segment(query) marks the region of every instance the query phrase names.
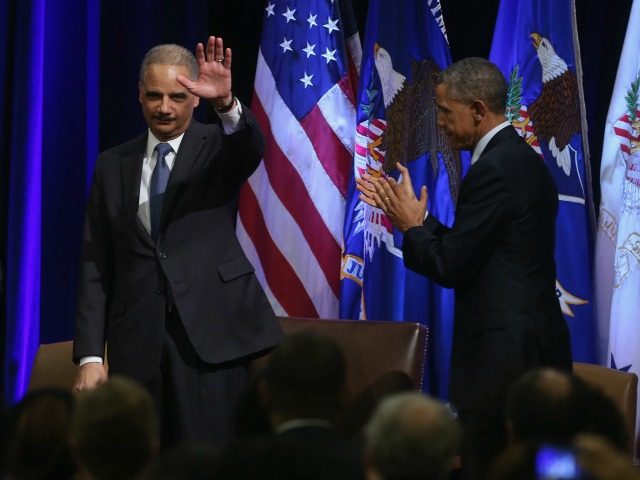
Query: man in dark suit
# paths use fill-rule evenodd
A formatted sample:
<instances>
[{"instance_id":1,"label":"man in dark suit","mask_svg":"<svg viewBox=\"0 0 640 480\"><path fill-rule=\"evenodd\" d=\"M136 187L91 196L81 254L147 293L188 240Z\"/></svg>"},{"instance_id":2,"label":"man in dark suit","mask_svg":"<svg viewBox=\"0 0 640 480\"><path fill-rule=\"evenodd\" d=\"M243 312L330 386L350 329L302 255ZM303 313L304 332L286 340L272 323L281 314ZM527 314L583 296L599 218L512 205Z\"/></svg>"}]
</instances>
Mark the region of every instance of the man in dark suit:
<instances>
[{"instance_id":1,"label":"man in dark suit","mask_svg":"<svg viewBox=\"0 0 640 480\"><path fill-rule=\"evenodd\" d=\"M571 356L568 330L560 309L555 290L555 265L554 258L555 224L558 201L555 185L543 161L505 119L507 84L498 68L483 58L468 58L453 64L442 73L435 90L439 126L445 130L454 148L473 150L472 165L461 185L454 225L449 229L427 212L427 192L424 186L418 199L414 193L408 170L403 165L397 165L404 178L399 182L363 176L358 187L364 201L383 210L397 228L404 232L403 252L405 265L447 287L456 288L455 317L450 385L450 398L458 410L467 434L467 440L484 451L475 457L482 463L488 462L501 440L491 438L492 434L498 435L500 420L499 402L509 383L523 371L542 365L571 370ZM472 462L472 456L466 455L467 466Z\"/></svg>"},{"instance_id":2,"label":"man in dark suit","mask_svg":"<svg viewBox=\"0 0 640 480\"><path fill-rule=\"evenodd\" d=\"M102 153L97 162L87 209L73 359L80 364L75 389L90 389L107 380L103 359L107 342L109 372L127 375L143 384L152 394L160 413L163 440L167 443L185 439L222 443L228 438L234 399L244 389L251 361L275 345L283 335L272 310L235 236L235 197L242 183L253 172L262 157L263 139L252 113L233 96L231 89L231 49L225 49L221 38L210 37L206 47L198 43L195 56L178 45L160 45L147 52L140 69L139 98L149 131L131 141ZM211 103L220 117L222 126L200 124L191 117L201 98Z\"/></svg>"}]
</instances>

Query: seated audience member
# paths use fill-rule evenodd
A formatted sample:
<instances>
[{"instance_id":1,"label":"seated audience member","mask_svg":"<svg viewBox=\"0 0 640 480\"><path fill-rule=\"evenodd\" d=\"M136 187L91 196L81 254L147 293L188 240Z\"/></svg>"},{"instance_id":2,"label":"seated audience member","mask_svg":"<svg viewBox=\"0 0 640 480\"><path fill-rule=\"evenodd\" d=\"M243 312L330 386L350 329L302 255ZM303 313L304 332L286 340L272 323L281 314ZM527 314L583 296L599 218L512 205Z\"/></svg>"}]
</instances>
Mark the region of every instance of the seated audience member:
<instances>
[{"instance_id":1,"label":"seated audience member","mask_svg":"<svg viewBox=\"0 0 640 480\"><path fill-rule=\"evenodd\" d=\"M508 434L511 441L538 443L551 443L569 445L577 433L593 433L602 436L623 452L629 449L629 437L624 419L621 412L610 398L571 373L549 369L538 369L525 374L512 385L508 396L505 414Z\"/></svg>"},{"instance_id":2,"label":"seated audience member","mask_svg":"<svg viewBox=\"0 0 640 480\"><path fill-rule=\"evenodd\" d=\"M154 480L212 480L216 478L216 474L218 462L218 450L211 445L187 442L178 445L164 452L155 467L154 472L150 477Z\"/></svg>"},{"instance_id":3,"label":"seated audience member","mask_svg":"<svg viewBox=\"0 0 640 480\"><path fill-rule=\"evenodd\" d=\"M49 388L35 391L28 394L17 404L8 411L3 436L4 449L1 463L7 479L16 480L26 479L53 480L70 479L74 477L75 468L68 441L73 409L73 398L67 390Z\"/></svg>"},{"instance_id":4,"label":"seated audience member","mask_svg":"<svg viewBox=\"0 0 640 480\"><path fill-rule=\"evenodd\" d=\"M311 480L354 479L363 478L360 450L347 441L338 433L335 423L342 411L345 392L346 367L343 353L338 344L328 338L304 333L287 336L271 354L258 386L259 393L273 430L273 435L233 444L221 454L221 465L217 478L251 479L291 479L302 478Z\"/></svg>"},{"instance_id":5,"label":"seated audience member","mask_svg":"<svg viewBox=\"0 0 640 480\"><path fill-rule=\"evenodd\" d=\"M141 478L148 473L148 469L157 452L159 444L157 417L152 400L148 392L136 383L123 377L115 376L95 389L82 392L78 395L71 434L71 442L79 469L85 478L99 480L121 480Z\"/></svg>"},{"instance_id":6,"label":"seated audience member","mask_svg":"<svg viewBox=\"0 0 640 480\"><path fill-rule=\"evenodd\" d=\"M460 425L446 406L439 401L418 392L396 394L386 399L379 405L365 429L365 467L367 480L407 480L414 479L437 480L449 478L454 467L461 444L462 432Z\"/></svg>"},{"instance_id":7,"label":"seated audience member","mask_svg":"<svg viewBox=\"0 0 640 480\"><path fill-rule=\"evenodd\" d=\"M400 371L391 371L382 375L367 387L353 396L349 402L348 408L344 411L339 424L339 429L346 438L358 439L358 441L362 441L363 429L380 402L391 395L403 392L416 391L416 386L413 380L406 372Z\"/></svg>"},{"instance_id":8,"label":"seated audience member","mask_svg":"<svg viewBox=\"0 0 640 480\"><path fill-rule=\"evenodd\" d=\"M260 393L272 425L276 434L305 433L304 428L308 427L317 432L331 431L344 405L346 372L345 358L339 345L328 338L304 333L287 336L272 353L263 373L263 381Z\"/></svg>"}]
</instances>

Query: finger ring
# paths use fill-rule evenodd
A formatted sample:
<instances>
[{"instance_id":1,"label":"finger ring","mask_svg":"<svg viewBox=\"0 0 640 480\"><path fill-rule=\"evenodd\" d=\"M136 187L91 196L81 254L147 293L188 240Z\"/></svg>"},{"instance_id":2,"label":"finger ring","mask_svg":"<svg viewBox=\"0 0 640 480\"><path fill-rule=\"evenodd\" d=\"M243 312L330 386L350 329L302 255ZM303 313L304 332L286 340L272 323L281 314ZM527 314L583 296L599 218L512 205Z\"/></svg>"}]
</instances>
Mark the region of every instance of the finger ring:
<instances>
[{"instance_id":1,"label":"finger ring","mask_svg":"<svg viewBox=\"0 0 640 480\"><path fill-rule=\"evenodd\" d=\"M220 58L216 59L217 62L221 62L221 64L224 60L223 56L222 58Z\"/></svg>"},{"instance_id":2,"label":"finger ring","mask_svg":"<svg viewBox=\"0 0 640 480\"><path fill-rule=\"evenodd\" d=\"M389 196L385 196L384 200L385 202L389 202L390 201L390 197Z\"/></svg>"}]
</instances>

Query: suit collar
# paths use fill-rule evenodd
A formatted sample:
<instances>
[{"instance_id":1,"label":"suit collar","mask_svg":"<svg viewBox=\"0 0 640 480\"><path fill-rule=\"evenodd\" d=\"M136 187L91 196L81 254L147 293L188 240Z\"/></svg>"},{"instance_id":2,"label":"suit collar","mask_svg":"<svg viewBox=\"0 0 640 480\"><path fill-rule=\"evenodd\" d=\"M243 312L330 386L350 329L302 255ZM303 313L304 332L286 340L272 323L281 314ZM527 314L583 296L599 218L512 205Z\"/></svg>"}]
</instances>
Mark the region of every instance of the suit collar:
<instances>
[{"instance_id":1,"label":"suit collar","mask_svg":"<svg viewBox=\"0 0 640 480\"><path fill-rule=\"evenodd\" d=\"M153 244L152 239L138 218L139 198L142 169L142 165L147 139L147 133L144 133L130 142L126 151L121 158L121 170L123 190L124 195L125 215L134 230L146 243Z\"/></svg>"},{"instance_id":2,"label":"suit collar","mask_svg":"<svg viewBox=\"0 0 640 480\"><path fill-rule=\"evenodd\" d=\"M471 160L471 164L474 164L481 156L490 144L492 139L500 132L506 128L511 126L510 122L505 121L497 125L488 132L480 139L476 145L473 150L473 154Z\"/></svg>"},{"instance_id":3,"label":"suit collar","mask_svg":"<svg viewBox=\"0 0 640 480\"><path fill-rule=\"evenodd\" d=\"M195 170L206 160L199 155L208 136L206 127L193 119L182 140L178 152L175 158L164 199L161 231L169 218L179 191L191 172ZM126 216L131 222L132 226L143 240L152 246L154 242L138 218L139 198L143 159L147 150L149 132L146 132L129 143L129 147L122 157L121 167L123 188L126 204Z\"/></svg>"},{"instance_id":4,"label":"suit collar","mask_svg":"<svg viewBox=\"0 0 640 480\"><path fill-rule=\"evenodd\" d=\"M198 156L207 138L207 132L203 125L192 119L190 126L185 132L176 155L175 162L169 180L168 188L172 185L182 181L204 160Z\"/></svg>"}]
</instances>

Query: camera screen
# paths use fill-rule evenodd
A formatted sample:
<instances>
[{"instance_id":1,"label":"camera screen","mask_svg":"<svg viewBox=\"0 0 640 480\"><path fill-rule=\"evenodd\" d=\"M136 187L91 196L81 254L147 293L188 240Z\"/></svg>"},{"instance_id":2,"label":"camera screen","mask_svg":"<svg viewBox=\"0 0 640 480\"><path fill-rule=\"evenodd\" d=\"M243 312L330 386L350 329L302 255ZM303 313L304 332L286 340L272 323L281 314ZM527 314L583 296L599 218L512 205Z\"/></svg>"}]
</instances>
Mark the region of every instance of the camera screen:
<instances>
[{"instance_id":1,"label":"camera screen","mask_svg":"<svg viewBox=\"0 0 640 480\"><path fill-rule=\"evenodd\" d=\"M574 452L567 448L560 448L548 445L540 447L536 455L536 472L538 480L580 480L585 478L577 463Z\"/></svg>"}]
</instances>

